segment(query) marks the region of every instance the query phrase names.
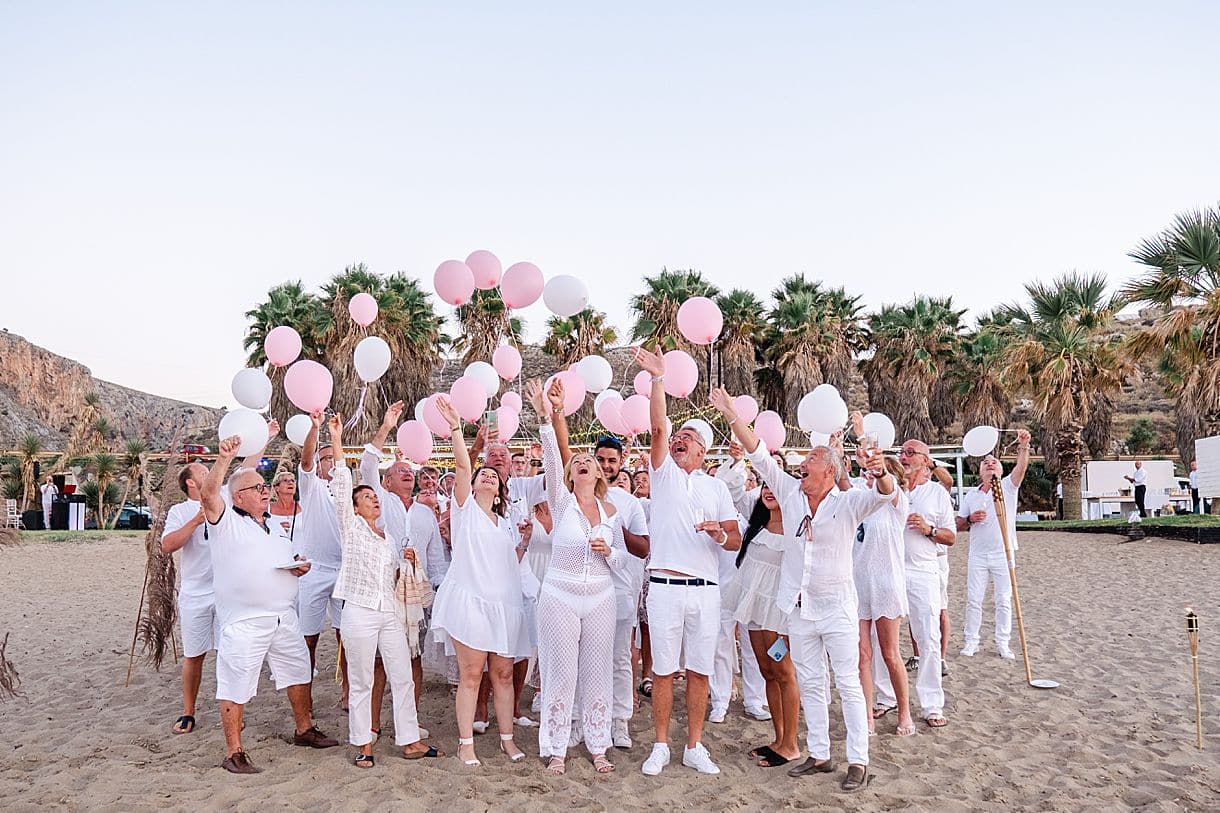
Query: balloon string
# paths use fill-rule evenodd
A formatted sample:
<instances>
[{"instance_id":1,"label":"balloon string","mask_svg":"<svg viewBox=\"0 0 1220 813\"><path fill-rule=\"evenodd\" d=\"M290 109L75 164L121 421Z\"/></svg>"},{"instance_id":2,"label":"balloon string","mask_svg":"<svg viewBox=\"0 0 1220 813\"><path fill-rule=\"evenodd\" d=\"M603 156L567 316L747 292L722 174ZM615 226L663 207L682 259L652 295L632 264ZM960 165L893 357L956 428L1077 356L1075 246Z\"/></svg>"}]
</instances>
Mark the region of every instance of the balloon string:
<instances>
[{"instance_id":1,"label":"balloon string","mask_svg":"<svg viewBox=\"0 0 1220 813\"><path fill-rule=\"evenodd\" d=\"M364 406L368 390L369 384L365 383L361 390L359 400L356 409L352 415L344 425L344 429L352 429L362 417L364 412Z\"/></svg>"}]
</instances>

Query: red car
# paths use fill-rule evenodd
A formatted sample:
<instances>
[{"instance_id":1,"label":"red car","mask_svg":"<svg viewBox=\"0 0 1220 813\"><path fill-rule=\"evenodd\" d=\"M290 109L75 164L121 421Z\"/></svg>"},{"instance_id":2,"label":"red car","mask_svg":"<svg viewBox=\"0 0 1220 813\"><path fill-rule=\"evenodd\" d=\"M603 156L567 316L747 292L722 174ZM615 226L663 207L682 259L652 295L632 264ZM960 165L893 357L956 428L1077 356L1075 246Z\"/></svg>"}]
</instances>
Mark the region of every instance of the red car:
<instances>
[{"instance_id":1,"label":"red car","mask_svg":"<svg viewBox=\"0 0 1220 813\"><path fill-rule=\"evenodd\" d=\"M184 444L178 453L180 458L178 462L182 463L187 462L200 456L210 454L210 449L204 445L196 444Z\"/></svg>"}]
</instances>

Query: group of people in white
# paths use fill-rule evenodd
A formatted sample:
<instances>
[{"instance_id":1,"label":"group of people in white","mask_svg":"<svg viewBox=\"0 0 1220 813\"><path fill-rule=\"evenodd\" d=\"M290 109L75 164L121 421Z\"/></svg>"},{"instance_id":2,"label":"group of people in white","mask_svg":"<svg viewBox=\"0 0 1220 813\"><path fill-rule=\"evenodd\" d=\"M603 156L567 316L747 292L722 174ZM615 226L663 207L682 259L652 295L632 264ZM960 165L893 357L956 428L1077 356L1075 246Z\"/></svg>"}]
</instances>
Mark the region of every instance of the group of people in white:
<instances>
[{"instance_id":1,"label":"group of people in white","mask_svg":"<svg viewBox=\"0 0 1220 813\"><path fill-rule=\"evenodd\" d=\"M560 382L527 384L526 394L539 420L541 473L533 473L484 427L468 448L461 419L443 396L436 406L451 428L453 476L398 460L381 472L382 448L402 413L395 403L357 462L359 486L344 454L342 418L314 414L297 472L281 471L268 486L249 458L230 474L240 439L222 439L215 465L189 464L178 479L188 499L169 510L162 539L164 551L180 550L183 708L173 731L193 731L204 656L215 649L217 691L229 772L258 773L241 742L243 708L255 695L264 659L293 708L295 745L326 749L339 743L314 726L312 692L316 644L329 623L339 640L349 732L357 767L373 768L385 687L391 690L395 742L406 759L442 757L417 714L425 664L453 683L460 762L479 767L474 736L488 729L488 701L494 708L500 751L512 762L526 758L514 739L517 727L538 726L538 751L548 772L564 774L569 751L583 741L598 774L615 770L611 749L633 747L629 726L636 707L635 652L644 656L640 693L651 697L654 742L641 771L655 777L671 763L670 728L677 679L683 681L687 721L681 763L706 775L720 772L702 737L705 720L724 722L740 648L746 712L774 726L770 743L744 744L748 757L764 768L788 765L791 777L831 772L830 678L833 673L847 730L845 791L868 785L869 739L887 713L896 712L898 737L917 733L899 641L904 616L919 658L914 690L920 718L932 729L946 726L941 615L947 604L947 550L961 530L971 532L964 656L978 653L984 591L994 585L996 654L1012 659L1009 568L990 490L1001 481L1014 545L1016 496L1029 459L1029 434L1019 433L1017 464L1004 480L998 458L980 461L980 490L965 495L955 518L949 492L931 476L934 464L925 442L907 439L896 458L870 444L856 421L858 478L851 478L840 436L810 451L794 475L736 413L730 395L718 388L709 398L733 434L728 461L711 466L712 426L697 418L670 429L661 355L638 348L635 360L651 379L651 427L646 466L630 477L622 442L604 437L590 453L570 447ZM518 710L530 662L534 662L536 722ZM422 583L436 591L429 613L403 597ZM796 734L801 707L807 727L804 761ZM329 443L318 442L325 422Z\"/></svg>"}]
</instances>

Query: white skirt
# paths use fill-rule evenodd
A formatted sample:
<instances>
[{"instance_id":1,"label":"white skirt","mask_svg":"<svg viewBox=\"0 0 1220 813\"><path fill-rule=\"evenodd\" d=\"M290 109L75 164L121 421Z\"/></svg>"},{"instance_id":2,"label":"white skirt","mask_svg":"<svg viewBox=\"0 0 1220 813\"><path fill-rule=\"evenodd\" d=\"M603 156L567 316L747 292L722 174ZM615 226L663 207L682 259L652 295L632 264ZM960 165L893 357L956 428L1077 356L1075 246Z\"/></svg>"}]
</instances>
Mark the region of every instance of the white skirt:
<instances>
[{"instance_id":1,"label":"white skirt","mask_svg":"<svg viewBox=\"0 0 1220 813\"><path fill-rule=\"evenodd\" d=\"M520 599L516 603L488 601L449 578L438 591L432 608L432 624L431 637L438 643L444 645L447 655L455 654L453 644L455 640L470 648L514 659L529 657L532 649L531 636L526 612Z\"/></svg>"},{"instance_id":2,"label":"white skirt","mask_svg":"<svg viewBox=\"0 0 1220 813\"><path fill-rule=\"evenodd\" d=\"M723 598L724 608L732 613L733 620L746 625L748 629L761 629L787 634L787 615L777 605L776 597L780 576L780 566L755 557L750 548L735 578L726 589Z\"/></svg>"}]
</instances>

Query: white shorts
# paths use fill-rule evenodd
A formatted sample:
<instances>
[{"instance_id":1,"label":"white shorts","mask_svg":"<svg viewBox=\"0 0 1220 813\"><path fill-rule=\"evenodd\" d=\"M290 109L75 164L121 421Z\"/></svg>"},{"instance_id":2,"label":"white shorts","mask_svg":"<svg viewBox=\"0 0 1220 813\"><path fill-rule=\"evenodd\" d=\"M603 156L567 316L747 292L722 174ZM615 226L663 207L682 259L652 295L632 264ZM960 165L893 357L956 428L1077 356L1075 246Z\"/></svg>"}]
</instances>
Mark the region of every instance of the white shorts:
<instances>
[{"instance_id":1,"label":"white shorts","mask_svg":"<svg viewBox=\"0 0 1220 813\"><path fill-rule=\"evenodd\" d=\"M647 611L654 675L672 675L683 668L708 677L713 673L716 646L721 627L720 614L720 590L716 585L696 586L675 585L652 582L648 586Z\"/></svg>"},{"instance_id":2,"label":"white shorts","mask_svg":"<svg viewBox=\"0 0 1220 813\"><path fill-rule=\"evenodd\" d=\"M264 659L268 662L277 690L310 682L312 678L309 654L294 613L290 611L278 616L266 616L236 621L224 627L220 632L216 663L217 699L245 705L255 695Z\"/></svg>"},{"instance_id":3,"label":"white shorts","mask_svg":"<svg viewBox=\"0 0 1220 813\"><path fill-rule=\"evenodd\" d=\"M320 635L326 628L328 615L331 627L340 630L342 601L332 597L339 571L319 566L315 564L310 571L298 579L298 603L297 608L300 628L304 636Z\"/></svg>"},{"instance_id":4,"label":"white shorts","mask_svg":"<svg viewBox=\"0 0 1220 813\"><path fill-rule=\"evenodd\" d=\"M950 568L948 555L938 556L938 562L940 577L940 583L941 609L944 610L948 608L948 596L949 574Z\"/></svg>"},{"instance_id":5,"label":"white shorts","mask_svg":"<svg viewBox=\"0 0 1220 813\"><path fill-rule=\"evenodd\" d=\"M217 630L214 596L195 597L178 595L178 607L184 658L194 658L216 649Z\"/></svg>"}]
</instances>

